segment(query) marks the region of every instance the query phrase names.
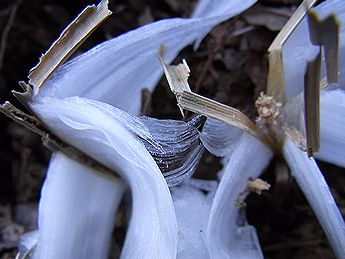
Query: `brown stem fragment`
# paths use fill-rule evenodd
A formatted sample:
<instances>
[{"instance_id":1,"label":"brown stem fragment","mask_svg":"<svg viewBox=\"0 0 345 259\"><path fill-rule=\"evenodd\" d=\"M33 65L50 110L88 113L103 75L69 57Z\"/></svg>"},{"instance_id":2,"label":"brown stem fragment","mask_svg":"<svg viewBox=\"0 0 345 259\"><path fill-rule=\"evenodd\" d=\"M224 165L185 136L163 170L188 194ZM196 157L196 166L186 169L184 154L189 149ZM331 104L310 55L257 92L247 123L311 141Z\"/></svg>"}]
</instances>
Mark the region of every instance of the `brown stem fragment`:
<instances>
[{"instance_id":1,"label":"brown stem fragment","mask_svg":"<svg viewBox=\"0 0 345 259\"><path fill-rule=\"evenodd\" d=\"M314 45L322 46L324 51L326 64L326 72L328 83L337 83L338 79L338 63L339 29L340 25L338 20L336 19L335 15L331 15L322 20L318 17L317 13L313 10L308 10L308 20L310 41Z\"/></svg>"},{"instance_id":2,"label":"brown stem fragment","mask_svg":"<svg viewBox=\"0 0 345 259\"><path fill-rule=\"evenodd\" d=\"M297 9L283 28L279 33L268 49L269 55L269 71L267 85L267 94L273 96L275 100L285 104L286 100L285 91L285 84L284 73L283 58L282 49L284 44L305 16L307 12L312 6L316 4L317 0L304 0Z\"/></svg>"},{"instance_id":3,"label":"brown stem fragment","mask_svg":"<svg viewBox=\"0 0 345 259\"><path fill-rule=\"evenodd\" d=\"M97 5L87 6L77 18L69 24L69 26L63 31L58 39L54 42L46 53L41 57L39 62L35 67L31 69L29 76L29 82L34 88L34 93L36 95L42 85L55 70L59 66L71 56L74 52L90 35L111 13L108 8L108 0L103 0Z\"/></svg>"},{"instance_id":4,"label":"brown stem fragment","mask_svg":"<svg viewBox=\"0 0 345 259\"><path fill-rule=\"evenodd\" d=\"M307 152L309 157L313 156L313 153L318 151L320 147L320 83L321 61L321 48L316 57L308 62L307 69L304 80L304 94L305 124L306 132L307 148Z\"/></svg>"}]
</instances>

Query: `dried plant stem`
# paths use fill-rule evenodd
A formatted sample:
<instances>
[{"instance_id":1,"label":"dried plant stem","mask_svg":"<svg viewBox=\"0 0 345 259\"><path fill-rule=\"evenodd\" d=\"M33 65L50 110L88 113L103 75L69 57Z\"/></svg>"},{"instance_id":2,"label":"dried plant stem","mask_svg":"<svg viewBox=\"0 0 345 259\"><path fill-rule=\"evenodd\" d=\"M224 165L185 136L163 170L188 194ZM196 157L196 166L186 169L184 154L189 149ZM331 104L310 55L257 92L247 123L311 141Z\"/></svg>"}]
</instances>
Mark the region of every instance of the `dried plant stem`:
<instances>
[{"instance_id":1,"label":"dried plant stem","mask_svg":"<svg viewBox=\"0 0 345 259\"><path fill-rule=\"evenodd\" d=\"M307 66L307 70L305 75L304 86L304 98L305 120L306 135L307 145L307 151L310 158L313 154L313 153L318 151L320 147L320 83L321 61L321 48L316 57L308 62Z\"/></svg>"},{"instance_id":2,"label":"dried plant stem","mask_svg":"<svg viewBox=\"0 0 345 259\"><path fill-rule=\"evenodd\" d=\"M322 20L321 21L316 12L312 10L309 10L308 15L308 19L309 31L310 39L313 45L323 46L325 56L326 66L327 79L328 83L337 83L338 79L338 70L339 34L339 29L340 25L338 20L336 19L335 15L331 15Z\"/></svg>"},{"instance_id":3,"label":"dried plant stem","mask_svg":"<svg viewBox=\"0 0 345 259\"><path fill-rule=\"evenodd\" d=\"M295 29L305 16L306 15L308 10L318 1L316 0L304 0L297 9L274 40L270 46L268 50L270 52L274 50L280 50L283 45Z\"/></svg>"},{"instance_id":4,"label":"dried plant stem","mask_svg":"<svg viewBox=\"0 0 345 259\"><path fill-rule=\"evenodd\" d=\"M44 81L48 78L57 67L67 60L69 56L73 54L74 52L86 39L111 13L108 8L108 0L103 0L97 5L87 6L83 11L62 33L58 39L54 42L46 53L41 57L39 62L35 67L31 69L29 76L29 82L34 88L34 94L37 94Z\"/></svg>"},{"instance_id":5,"label":"dried plant stem","mask_svg":"<svg viewBox=\"0 0 345 259\"><path fill-rule=\"evenodd\" d=\"M184 91L176 94L177 101L180 108L187 110L220 120L225 122L238 128L245 130L253 135L257 136L256 129L257 131L256 125L246 116L243 113L236 109L207 98L191 92Z\"/></svg>"},{"instance_id":6,"label":"dried plant stem","mask_svg":"<svg viewBox=\"0 0 345 259\"><path fill-rule=\"evenodd\" d=\"M267 94L273 96L278 101L284 104L286 101L285 92L284 69L283 64L282 49L283 45L295 29L305 16L307 12L318 0L304 0L283 28L279 33L268 49L269 55L269 69L267 85Z\"/></svg>"},{"instance_id":7,"label":"dried plant stem","mask_svg":"<svg viewBox=\"0 0 345 259\"><path fill-rule=\"evenodd\" d=\"M319 46L319 51L315 58L309 61L308 60L307 69L304 80L304 89L305 121L308 156L312 156L314 152L319 151L320 145L320 92L321 70L321 52L323 47L325 55L327 78L328 83L337 83L338 79L338 55L339 33L339 24L334 15L329 16L323 20L320 20L316 12L311 10L308 13L308 20L310 39L313 45Z\"/></svg>"}]
</instances>

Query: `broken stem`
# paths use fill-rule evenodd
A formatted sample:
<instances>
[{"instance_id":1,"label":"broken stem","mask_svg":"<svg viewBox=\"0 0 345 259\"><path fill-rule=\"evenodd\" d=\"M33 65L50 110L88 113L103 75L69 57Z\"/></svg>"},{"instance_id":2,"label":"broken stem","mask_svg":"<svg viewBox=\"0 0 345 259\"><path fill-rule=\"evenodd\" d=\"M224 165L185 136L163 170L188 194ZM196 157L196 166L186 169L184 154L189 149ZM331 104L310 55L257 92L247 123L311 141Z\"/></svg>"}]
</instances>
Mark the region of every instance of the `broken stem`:
<instances>
[{"instance_id":1,"label":"broken stem","mask_svg":"<svg viewBox=\"0 0 345 259\"><path fill-rule=\"evenodd\" d=\"M327 79L328 83L337 83L338 79L338 65L339 33L339 29L340 25L335 15L331 15L322 20L319 17L315 11L309 9L308 14L308 18L309 32L310 40L312 44L318 46L323 47L325 58Z\"/></svg>"},{"instance_id":2,"label":"broken stem","mask_svg":"<svg viewBox=\"0 0 345 259\"><path fill-rule=\"evenodd\" d=\"M304 98L305 120L306 136L308 157L313 156L313 153L319 151L320 145L320 83L321 61L321 48L316 57L308 62L307 69L304 80Z\"/></svg>"},{"instance_id":3,"label":"broken stem","mask_svg":"<svg viewBox=\"0 0 345 259\"><path fill-rule=\"evenodd\" d=\"M103 0L97 5L87 6L71 24L63 31L58 39L54 42L46 53L41 57L39 62L35 67L31 69L29 76L29 82L34 88L34 96L38 93L39 89L45 81L55 70L59 66L71 56L74 52L88 37L112 12L108 9L108 0Z\"/></svg>"},{"instance_id":4,"label":"broken stem","mask_svg":"<svg viewBox=\"0 0 345 259\"><path fill-rule=\"evenodd\" d=\"M192 92L184 91L176 94L177 101L180 108L187 110L210 117L223 121L231 125L246 131L252 135L257 136L257 128L255 124L246 116L243 113L236 109L220 103L208 98L199 95Z\"/></svg>"},{"instance_id":5,"label":"broken stem","mask_svg":"<svg viewBox=\"0 0 345 259\"><path fill-rule=\"evenodd\" d=\"M286 100L285 91L284 69L283 60L282 48L285 42L300 23L307 13L307 12L318 0L304 0L291 17L277 36L270 46L268 50L269 54L269 70L267 84L267 94L273 96L274 96L275 100L285 104Z\"/></svg>"}]
</instances>

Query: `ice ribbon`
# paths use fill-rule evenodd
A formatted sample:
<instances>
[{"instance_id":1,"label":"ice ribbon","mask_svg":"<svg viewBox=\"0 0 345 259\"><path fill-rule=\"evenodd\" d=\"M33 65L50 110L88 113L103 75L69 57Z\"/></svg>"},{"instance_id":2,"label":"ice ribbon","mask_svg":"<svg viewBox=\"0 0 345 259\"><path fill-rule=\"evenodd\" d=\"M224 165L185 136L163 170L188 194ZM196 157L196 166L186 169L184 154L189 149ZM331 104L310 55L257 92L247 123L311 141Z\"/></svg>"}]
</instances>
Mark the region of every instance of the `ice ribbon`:
<instances>
[{"instance_id":1,"label":"ice ribbon","mask_svg":"<svg viewBox=\"0 0 345 259\"><path fill-rule=\"evenodd\" d=\"M293 175L315 213L328 238L333 249L338 258L345 258L345 225L341 214L334 200L327 184L314 159L308 157L306 153L299 150L291 140L287 138L284 143L283 152L285 158L291 170Z\"/></svg>"},{"instance_id":2,"label":"ice ribbon","mask_svg":"<svg viewBox=\"0 0 345 259\"><path fill-rule=\"evenodd\" d=\"M113 177L106 177L99 174L98 172L75 161L58 152L54 154L50 162L46 180L43 187L41 197L39 215L39 220L40 234L38 237L38 242L33 258L48 258L52 259L71 258L108 258L108 254L111 236L115 222L115 214L125 188L125 185L119 180Z\"/></svg>"},{"instance_id":3,"label":"ice ribbon","mask_svg":"<svg viewBox=\"0 0 345 259\"><path fill-rule=\"evenodd\" d=\"M263 258L261 250L256 233L255 228L246 224L245 216L241 215L239 205L235 203L238 198L245 199L241 195L246 189L248 177L257 178L268 164L272 156L272 152L256 138L246 133L242 133L239 138L235 139L231 137L224 141L233 146L225 168L222 173L222 177L213 202L206 232L207 245L210 258ZM224 146L224 150L229 150L229 148ZM211 137L203 140L211 140ZM219 148L218 152L223 153Z\"/></svg>"},{"instance_id":4,"label":"ice ribbon","mask_svg":"<svg viewBox=\"0 0 345 259\"><path fill-rule=\"evenodd\" d=\"M345 148L345 91L342 89L334 89L336 90L329 89L325 89L321 91L321 146L320 153L316 153L316 158L335 164L339 166L345 167L344 152Z\"/></svg>"},{"instance_id":5,"label":"ice ribbon","mask_svg":"<svg viewBox=\"0 0 345 259\"><path fill-rule=\"evenodd\" d=\"M109 105L99 102L76 97L63 99L43 98L37 102L33 102L31 106L35 112L52 130L58 136L100 162L119 173L128 183L131 189L133 204L130 224L120 258L175 258L177 242L176 229L176 221L170 193L164 178L153 159L140 140L133 136L117 118L117 114L109 109Z\"/></svg>"}]
</instances>

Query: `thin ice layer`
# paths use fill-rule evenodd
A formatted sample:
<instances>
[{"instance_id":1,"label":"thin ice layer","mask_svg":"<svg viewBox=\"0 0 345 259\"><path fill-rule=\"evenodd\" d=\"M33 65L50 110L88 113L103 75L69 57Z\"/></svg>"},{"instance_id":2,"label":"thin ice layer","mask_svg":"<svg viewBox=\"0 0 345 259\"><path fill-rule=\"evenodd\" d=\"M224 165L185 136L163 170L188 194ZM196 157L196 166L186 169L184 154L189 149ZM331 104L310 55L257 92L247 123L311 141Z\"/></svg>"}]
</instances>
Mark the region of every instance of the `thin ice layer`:
<instances>
[{"instance_id":1,"label":"thin ice layer","mask_svg":"<svg viewBox=\"0 0 345 259\"><path fill-rule=\"evenodd\" d=\"M204 150L204 147L200 142L190 153L186 155L182 164L178 167L177 168L167 172L163 173L165 179L169 187L172 186L178 185L182 183L191 178L199 164L201 158ZM164 162L164 157L163 160Z\"/></svg>"},{"instance_id":2,"label":"thin ice layer","mask_svg":"<svg viewBox=\"0 0 345 259\"><path fill-rule=\"evenodd\" d=\"M230 155L236 145L235 144L240 137L243 131L240 129L223 122L215 119L209 118L206 122L201 133L200 134L200 138L203 143L208 151L217 156L222 157Z\"/></svg>"},{"instance_id":3,"label":"thin ice layer","mask_svg":"<svg viewBox=\"0 0 345 259\"><path fill-rule=\"evenodd\" d=\"M335 164L339 166L345 167L345 159L344 155L345 147L345 94L344 90L340 89L333 90L322 90L321 93L321 146L320 153L316 153L316 158Z\"/></svg>"},{"instance_id":4,"label":"thin ice layer","mask_svg":"<svg viewBox=\"0 0 345 259\"><path fill-rule=\"evenodd\" d=\"M272 156L272 152L267 147L254 137L246 133L243 133L233 151L226 166L213 202L207 227L206 236L209 253L210 258L263 258L263 257L254 226L247 225L245 218L240 216L240 208L236 200L245 198L245 195L239 195L246 190L248 177L257 178L268 164Z\"/></svg>"},{"instance_id":5,"label":"thin ice layer","mask_svg":"<svg viewBox=\"0 0 345 259\"><path fill-rule=\"evenodd\" d=\"M213 1L208 5L198 9L198 18L182 19L177 18L159 21L129 32L99 45L84 54L77 57L58 69L42 87L39 95L60 98L71 96L80 96L109 103L123 110L138 115L140 108L140 97L141 89L145 87L152 91L162 74L162 68L157 57L159 48L162 43L166 46L167 52L165 58L170 63L182 48L201 38L217 24L243 11L255 3L255 0L237 0L235 1Z\"/></svg>"},{"instance_id":6,"label":"thin ice layer","mask_svg":"<svg viewBox=\"0 0 345 259\"><path fill-rule=\"evenodd\" d=\"M116 116L116 120L120 121L128 130L140 138L162 172L169 186L177 185L189 178L195 171L204 149L203 145L200 142L198 129L204 122L205 118L201 116L195 116L187 122L176 120L163 120L147 117L136 117L109 105L95 101L84 99L88 104L97 107L106 111L110 111L109 116Z\"/></svg>"},{"instance_id":7,"label":"thin ice layer","mask_svg":"<svg viewBox=\"0 0 345 259\"><path fill-rule=\"evenodd\" d=\"M178 187L171 188L172 195L174 204L178 227L178 248L177 259L193 259L195 258L204 259L208 258L207 254L208 254L205 243L205 232L212 203L212 197L209 195L204 193L200 190L187 184L185 184Z\"/></svg>"},{"instance_id":8,"label":"thin ice layer","mask_svg":"<svg viewBox=\"0 0 345 259\"><path fill-rule=\"evenodd\" d=\"M30 254L36 246L38 242L39 236L39 231L37 230L33 230L35 231L31 231L24 234L20 237L20 244L18 245L18 249L19 253L24 255L26 254ZM22 258L23 257L19 257L18 259Z\"/></svg>"},{"instance_id":9,"label":"thin ice layer","mask_svg":"<svg viewBox=\"0 0 345 259\"><path fill-rule=\"evenodd\" d=\"M345 225L341 214L334 200L327 184L314 159L308 157L306 153L301 151L290 139L286 138L283 148L283 153L293 175L315 213L334 251L338 258L345 258Z\"/></svg>"},{"instance_id":10,"label":"thin ice layer","mask_svg":"<svg viewBox=\"0 0 345 259\"><path fill-rule=\"evenodd\" d=\"M133 204L131 218L124 245L120 258L175 258L177 247L177 235L175 214L169 190L164 178L153 159L140 140L130 133L109 107L109 105L95 102L97 106L84 99L75 97L66 99L42 98L38 101L31 103L31 107L44 123L59 137L120 174L128 183L131 189Z\"/></svg>"},{"instance_id":11,"label":"thin ice layer","mask_svg":"<svg viewBox=\"0 0 345 259\"><path fill-rule=\"evenodd\" d=\"M95 258L104 259L108 258L110 241L115 221L115 214L125 188L122 182L118 179L111 177L105 177L94 170L90 168L80 164L61 153L55 153L52 158L49 167L46 180L43 186L39 208L39 234L38 243L33 256L34 259L48 258L53 259Z\"/></svg>"},{"instance_id":12,"label":"thin ice layer","mask_svg":"<svg viewBox=\"0 0 345 259\"><path fill-rule=\"evenodd\" d=\"M308 23L306 18L304 18L287 40L284 45L282 50L283 58L284 72L285 86L285 90L288 100L291 100L302 92L304 88L304 74L306 73L307 61L315 57L318 51L318 47L312 45L309 39Z\"/></svg>"},{"instance_id":13,"label":"thin ice layer","mask_svg":"<svg viewBox=\"0 0 345 259\"><path fill-rule=\"evenodd\" d=\"M196 116L187 122L172 120L160 120L148 117L141 117L137 119L139 121L145 126L150 134L150 137L144 138L140 137L143 141L146 148L152 156L162 172L169 186L171 186L179 184L191 177L197 166L203 152L204 148L199 139L199 133L197 129L203 124L205 119L201 116ZM142 128L138 128L137 135L140 136ZM134 117L129 115L127 116Z\"/></svg>"}]
</instances>

